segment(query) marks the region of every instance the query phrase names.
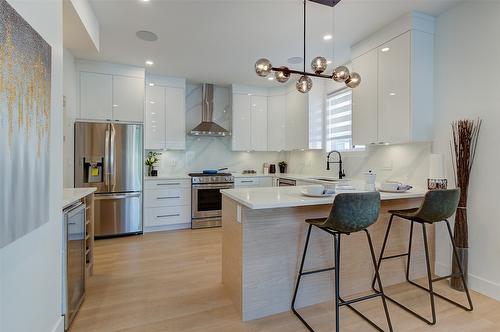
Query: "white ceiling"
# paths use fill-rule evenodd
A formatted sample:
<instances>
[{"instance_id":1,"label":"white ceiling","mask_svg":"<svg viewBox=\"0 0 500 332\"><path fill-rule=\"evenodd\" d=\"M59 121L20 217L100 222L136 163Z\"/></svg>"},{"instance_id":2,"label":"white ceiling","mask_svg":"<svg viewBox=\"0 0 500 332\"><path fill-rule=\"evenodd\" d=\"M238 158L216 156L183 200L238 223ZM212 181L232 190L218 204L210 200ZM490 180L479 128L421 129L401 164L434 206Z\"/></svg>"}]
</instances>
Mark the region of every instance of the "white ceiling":
<instances>
[{"instance_id":1,"label":"white ceiling","mask_svg":"<svg viewBox=\"0 0 500 332\"><path fill-rule=\"evenodd\" d=\"M277 84L255 76L253 65L258 58L267 57L275 66L288 65L286 61L289 57L302 55L302 0L152 0L146 3L140 0L90 0L101 27L100 54L90 51L73 51L78 58L101 60L143 66L146 59L152 59L155 65L146 69L151 73L180 77L184 77L193 82L205 82L223 85L233 83L268 86ZM342 58L335 59L334 63L345 61L345 49L404 14L414 10L437 16L459 0L343 0L335 8L335 14L331 8L312 3L308 4L308 64L314 56L321 55L332 59L334 44L337 55L343 54ZM139 30L148 30L156 33L159 38L155 43L139 40L134 34ZM334 33L334 40L326 42L321 37L328 33Z\"/></svg>"}]
</instances>

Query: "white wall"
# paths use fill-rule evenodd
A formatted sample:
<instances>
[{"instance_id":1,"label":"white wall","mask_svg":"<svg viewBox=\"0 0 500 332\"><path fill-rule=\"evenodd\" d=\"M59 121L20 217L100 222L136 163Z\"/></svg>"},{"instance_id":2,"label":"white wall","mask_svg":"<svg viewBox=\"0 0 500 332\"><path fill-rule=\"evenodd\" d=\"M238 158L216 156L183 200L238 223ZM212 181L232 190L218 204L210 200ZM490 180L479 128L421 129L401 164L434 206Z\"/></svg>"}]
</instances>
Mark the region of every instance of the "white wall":
<instances>
[{"instance_id":1,"label":"white wall","mask_svg":"<svg viewBox=\"0 0 500 332\"><path fill-rule=\"evenodd\" d=\"M52 47L52 73L51 124L50 207L49 222L0 250L0 332L63 331L61 312L61 233L62 171L61 165L62 151L62 67L62 2L54 0L32 1L18 0L7 1L31 24Z\"/></svg>"},{"instance_id":2,"label":"white wall","mask_svg":"<svg viewBox=\"0 0 500 332\"><path fill-rule=\"evenodd\" d=\"M469 283L472 288L500 300L500 242L497 237L500 232L500 210L498 189L500 185L498 170L500 163L500 151L498 147L500 140L500 44L497 39L500 28L500 1L467 1L454 7L437 18L435 48L436 54L436 90L435 143L432 150L446 155L448 159L448 178L453 180L453 172L451 166L449 145L450 135L450 122L457 119L482 117L483 121L469 192ZM449 273L451 255L449 241L445 232L445 227L440 227L437 234L437 271L442 274Z\"/></svg>"},{"instance_id":3,"label":"white wall","mask_svg":"<svg viewBox=\"0 0 500 332\"><path fill-rule=\"evenodd\" d=\"M76 70L74 57L68 49L63 49L63 85L64 103L63 116L64 138L63 149L63 184L66 189L74 186L74 122L76 118L77 111L76 84Z\"/></svg>"}]
</instances>

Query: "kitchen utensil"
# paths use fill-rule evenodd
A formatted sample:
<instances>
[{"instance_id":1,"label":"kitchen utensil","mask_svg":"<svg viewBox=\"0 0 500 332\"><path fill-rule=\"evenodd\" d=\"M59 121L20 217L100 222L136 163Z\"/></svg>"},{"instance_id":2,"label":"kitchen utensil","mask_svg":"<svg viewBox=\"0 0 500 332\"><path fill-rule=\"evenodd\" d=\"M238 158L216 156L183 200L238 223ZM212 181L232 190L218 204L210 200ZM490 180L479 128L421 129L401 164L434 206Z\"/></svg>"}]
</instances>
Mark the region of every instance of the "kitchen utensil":
<instances>
[{"instance_id":1,"label":"kitchen utensil","mask_svg":"<svg viewBox=\"0 0 500 332\"><path fill-rule=\"evenodd\" d=\"M368 172L364 174L365 180L365 190L370 191L374 191L376 190L375 185L376 178L376 174L369 170Z\"/></svg>"}]
</instances>

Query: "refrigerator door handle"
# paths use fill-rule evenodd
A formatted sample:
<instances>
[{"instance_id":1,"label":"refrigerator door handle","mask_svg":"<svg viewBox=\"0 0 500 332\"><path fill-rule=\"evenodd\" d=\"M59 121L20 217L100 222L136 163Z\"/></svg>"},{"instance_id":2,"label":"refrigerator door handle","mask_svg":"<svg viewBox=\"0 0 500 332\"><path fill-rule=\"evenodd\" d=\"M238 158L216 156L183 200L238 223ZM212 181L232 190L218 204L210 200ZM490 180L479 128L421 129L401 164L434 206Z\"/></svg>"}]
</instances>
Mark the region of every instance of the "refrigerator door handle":
<instances>
[{"instance_id":1,"label":"refrigerator door handle","mask_svg":"<svg viewBox=\"0 0 500 332\"><path fill-rule=\"evenodd\" d=\"M110 134L110 163L110 184L112 187L115 186L116 182L116 175L115 154L115 132L114 125L110 124L111 131Z\"/></svg>"},{"instance_id":2,"label":"refrigerator door handle","mask_svg":"<svg viewBox=\"0 0 500 332\"><path fill-rule=\"evenodd\" d=\"M120 194L114 195L116 194L108 195L95 195L94 198L96 200L115 200L131 198L139 197L142 195L139 193L134 193L132 194Z\"/></svg>"},{"instance_id":3,"label":"refrigerator door handle","mask_svg":"<svg viewBox=\"0 0 500 332\"><path fill-rule=\"evenodd\" d=\"M108 129L106 129L105 134L105 142L104 163L104 182L105 186L107 186L109 191L110 165L110 133L109 126L108 124Z\"/></svg>"}]
</instances>

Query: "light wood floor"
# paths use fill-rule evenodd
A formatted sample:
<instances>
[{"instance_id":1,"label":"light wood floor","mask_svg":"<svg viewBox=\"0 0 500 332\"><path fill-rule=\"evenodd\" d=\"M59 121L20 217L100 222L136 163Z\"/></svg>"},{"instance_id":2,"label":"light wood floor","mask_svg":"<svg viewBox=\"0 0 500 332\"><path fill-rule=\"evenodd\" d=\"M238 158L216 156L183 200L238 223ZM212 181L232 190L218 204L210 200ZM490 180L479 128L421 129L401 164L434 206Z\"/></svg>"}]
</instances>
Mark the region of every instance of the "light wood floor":
<instances>
[{"instance_id":1,"label":"light wood floor","mask_svg":"<svg viewBox=\"0 0 500 332\"><path fill-rule=\"evenodd\" d=\"M96 241L94 275L89 282L86 299L71 328L71 332L85 332L142 331L146 332L171 331L307 331L296 317L289 312L246 323L241 322L229 299L225 294L221 282L221 229L192 230L148 234L141 236ZM465 312L441 300L437 299L438 321L437 326L431 327L407 314L394 305L389 305L395 331L500 331L500 302L473 292L474 312ZM333 302L314 306L301 310L316 331L333 331ZM413 306L423 313L428 313L426 293L402 284L385 290L389 294ZM373 329L347 308L341 308L341 331L372 331ZM381 324L385 324L382 308L379 300L372 300L355 305L368 316ZM443 282L436 287L442 292L462 300L462 294L450 291Z\"/></svg>"}]
</instances>

